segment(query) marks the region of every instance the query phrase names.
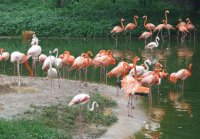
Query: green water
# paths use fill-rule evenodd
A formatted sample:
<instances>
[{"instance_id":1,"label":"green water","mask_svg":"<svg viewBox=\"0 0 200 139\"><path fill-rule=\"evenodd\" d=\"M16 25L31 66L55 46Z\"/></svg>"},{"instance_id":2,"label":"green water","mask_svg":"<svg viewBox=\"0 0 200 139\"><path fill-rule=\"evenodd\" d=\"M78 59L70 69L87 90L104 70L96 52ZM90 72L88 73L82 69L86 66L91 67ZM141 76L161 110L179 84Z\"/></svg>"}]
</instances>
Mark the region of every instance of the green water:
<instances>
[{"instance_id":1,"label":"green water","mask_svg":"<svg viewBox=\"0 0 200 139\"><path fill-rule=\"evenodd\" d=\"M176 138L176 139L199 138L199 132L200 114L198 106L200 102L200 85L199 81L200 73L197 71L200 71L200 56L199 58L200 50L200 41L196 43L195 48L193 42L187 41L182 45L175 40L170 43L166 42L156 50L152 52L145 52L143 48L144 48L144 43L133 38L131 44L120 38L117 49L114 42L110 39L48 39L40 38L40 43L39 43L42 48L42 53L48 54L49 50L52 50L57 47L62 54L64 50L70 51L75 57L79 56L82 52L86 52L89 50L91 50L95 56L99 50L104 49L109 50L114 50L115 54L118 53L125 55L123 58L118 57L118 61L122 59L130 62L131 58L137 55L141 57L141 59L148 57L153 61L159 59L168 73L176 71L182 68L186 68L190 63L193 63L193 74L190 78L185 81L184 92L183 96L181 96L180 87L180 82L175 85L170 84L168 80L163 80L160 89L160 96L157 92L157 87L153 87L153 108L157 114L153 114L149 117L149 121L152 121L161 127L158 129L143 129L134 136L137 138L150 138L151 136L165 139L169 139ZM0 39L0 48L4 48L5 51L12 52L12 50L16 51L20 51L26 53L29 47L29 43L24 43L19 39ZM100 82L99 68L95 69L91 67L88 72L88 81ZM7 61L5 74L9 75L13 75L13 64ZM114 85L116 80L117 79L112 78L108 79L108 83ZM41 76L43 75L43 72L40 70L41 66L38 66L38 70L37 74ZM23 68L22 75L28 75L27 69ZM70 78L75 79L75 74L74 72L70 74ZM3 67L0 64L0 73L4 73ZM147 99L144 99L144 104L147 105L148 104ZM108 71L112 69L112 67L109 67ZM144 61L143 60L138 63L140 64ZM31 59L29 63L31 66ZM165 113L158 113L163 111ZM175 99L171 98L174 96Z\"/></svg>"}]
</instances>

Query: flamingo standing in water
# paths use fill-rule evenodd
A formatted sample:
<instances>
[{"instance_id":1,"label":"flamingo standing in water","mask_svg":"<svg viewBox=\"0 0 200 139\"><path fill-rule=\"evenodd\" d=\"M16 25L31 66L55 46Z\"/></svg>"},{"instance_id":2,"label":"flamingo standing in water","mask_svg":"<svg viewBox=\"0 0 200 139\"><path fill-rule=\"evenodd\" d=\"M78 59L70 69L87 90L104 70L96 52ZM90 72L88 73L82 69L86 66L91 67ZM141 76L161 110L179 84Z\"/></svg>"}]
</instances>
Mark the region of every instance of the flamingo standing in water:
<instances>
[{"instance_id":1,"label":"flamingo standing in water","mask_svg":"<svg viewBox=\"0 0 200 139\"><path fill-rule=\"evenodd\" d=\"M19 68L19 64L20 64L24 63L29 72L31 77L33 76L32 70L31 69L28 64L28 60L26 55L18 51L14 51L16 52L12 52L11 55L11 63L17 62L17 66L18 78L18 86L21 86L21 80Z\"/></svg>"},{"instance_id":2,"label":"flamingo standing in water","mask_svg":"<svg viewBox=\"0 0 200 139\"><path fill-rule=\"evenodd\" d=\"M116 47L117 45L117 36L118 34L123 32L124 30L124 24L123 26L124 19L123 18L119 21L121 22L121 26L115 26L111 31L112 35L111 35L113 39L115 39L115 40L116 42ZM116 34L116 38L115 38L114 37L115 33Z\"/></svg>"},{"instance_id":3,"label":"flamingo standing in water","mask_svg":"<svg viewBox=\"0 0 200 139\"><path fill-rule=\"evenodd\" d=\"M194 38L194 43L195 41L195 32L196 28L195 27L192 23L189 17L188 19L187 17L186 22L187 20L186 27L187 29L192 32L193 30ZM191 39L191 32L190 34L190 41Z\"/></svg>"},{"instance_id":4,"label":"flamingo standing in water","mask_svg":"<svg viewBox=\"0 0 200 139\"><path fill-rule=\"evenodd\" d=\"M139 39L144 39L145 45L146 47L146 40L150 37L152 36L152 30L150 28L150 32L146 32L148 31L143 32L141 36L140 35Z\"/></svg>"},{"instance_id":5,"label":"flamingo standing in water","mask_svg":"<svg viewBox=\"0 0 200 139\"><path fill-rule=\"evenodd\" d=\"M169 42L170 40L170 30L175 30L175 29L172 25L168 24L168 20L167 15L169 12L167 9L165 12L165 20L163 20L165 26L163 27L168 30Z\"/></svg>"},{"instance_id":6,"label":"flamingo standing in water","mask_svg":"<svg viewBox=\"0 0 200 139\"><path fill-rule=\"evenodd\" d=\"M130 30L130 43L131 41L131 31L137 28L138 24L137 22L138 16L136 14L134 17L134 23L128 23L125 28L124 30L127 31L125 30Z\"/></svg>"},{"instance_id":7,"label":"flamingo standing in water","mask_svg":"<svg viewBox=\"0 0 200 139\"><path fill-rule=\"evenodd\" d=\"M179 32L182 32L182 36L181 40L183 40L183 39L187 34L185 32L189 32L186 27L186 23L182 21L181 17L178 21L179 21L178 25L175 27L178 28L177 39L178 41L179 36ZM184 37L183 38L183 34L184 32Z\"/></svg>"},{"instance_id":8,"label":"flamingo standing in water","mask_svg":"<svg viewBox=\"0 0 200 139\"><path fill-rule=\"evenodd\" d=\"M161 39L157 36L155 39L155 42L151 42L147 45L146 45L144 49L151 49L152 50L154 48L158 47L159 45L158 41Z\"/></svg>"},{"instance_id":9,"label":"flamingo standing in water","mask_svg":"<svg viewBox=\"0 0 200 139\"><path fill-rule=\"evenodd\" d=\"M0 61L4 61L5 62L4 65L4 72L5 74L5 69L6 63L8 60L10 56L11 55L7 52L5 52L3 48L0 50L1 51L0 60Z\"/></svg>"},{"instance_id":10,"label":"flamingo standing in water","mask_svg":"<svg viewBox=\"0 0 200 139\"><path fill-rule=\"evenodd\" d=\"M96 104L96 107L100 107L99 106L97 103L97 102L94 101L92 104L92 105L91 109L89 105L90 97L90 96L86 94L79 94L75 96L74 97L70 102L68 106L77 105L81 106L80 107L79 116L79 121L80 137L81 139L83 138L83 134L82 123L82 113L83 105L86 104L87 104L87 107L89 111L93 111Z\"/></svg>"},{"instance_id":11,"label":"flamingo standing in water","mask_svg":"<svg viewBox=\"0 0 200 139\"><path fill-rule=\"evenodd\" d=\"M122 80L121 83L121 89L124 90L124 91L128 97L128 108L130 103L131 105L130 109L129 107L128 110L128 116L131 116L132 118L132 109L134 109L134 107L132 105L132 99L134 94L137 93L145 93L145 94L149 93L149 88L141 86L141 85L137 80L137 75L135 71L134 77L130 75L125 76ZM135 70L136 71L137 71L136 66L137 62L141 59L139 57L135 57L133 61L133 66ZM129 108L130 110L130 115L129 112Z\"/></svg>"},{"instance_id":12,"label":"flamingo standing in water","mask_svg":"<svg viewBox=\"0 0 200 139\"><path fill-rule=\"evenodd\" d=\"M58 74L56 69L52 67L51 57L52 53L52 51L49 52L50 56L49 59L50 57L50 66L49 64L50 68L48 70L47 75L48 73L48 77L51 81L51 95L50 99L54 99L53 92L53 79L56 79L57 78L57 74Z\"/></svg>"},{"instance_id":13,"label":"flamingo standing in water","mask_svg":"<svg viewBox=\"0 0 200 139\"><path fill-rule=\"evenodd\" d=\"M150 23L146 23L147 21L147 16L146 15L142 17L145 18L144 23L143 24L146 29L151 31L154 30L155 26L154 24Z\"/></svg>"},{"instance_id":14,"label":"flamingo standing in water","mask_svg":"<svg viewBox=\"0 0 200 139\"><path fill-rule=\"evenodd\" d=\"M159 31L158 32L156 36L157 37L158 37L160 32L161 32L161 37L163 41L162 30L164 29L165 25L164 23L162 24L160 24L154 28L153 32ZM164 22L165 22L165 20L161 21Z\"/></svg>"},{"instance_id":15,"label":"flamingo standing in water","mask_svg":"<svg viewBox=\"0 0 200 139\"><path fill-rule=\"evenodd\" d=\"M188 67L188 69L182 69L177 72L171 73L170 76L169 80L174 84L179 80L183 81L182 82L182 88L181 86L182 90L182 94L183 93L184 85L184 80L185 80L192 75L192 65L191 63Z\"/></svg>"}]
</instances>

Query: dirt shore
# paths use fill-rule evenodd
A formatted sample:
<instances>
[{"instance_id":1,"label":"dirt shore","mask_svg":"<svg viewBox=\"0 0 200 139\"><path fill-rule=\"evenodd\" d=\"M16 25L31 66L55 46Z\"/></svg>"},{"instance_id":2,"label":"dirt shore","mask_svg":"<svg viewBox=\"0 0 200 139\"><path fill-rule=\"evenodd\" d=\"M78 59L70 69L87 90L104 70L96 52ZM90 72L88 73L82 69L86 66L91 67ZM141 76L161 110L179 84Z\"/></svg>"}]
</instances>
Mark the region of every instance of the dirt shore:
<instances>
[{"instance_id":1,"label":"dirt shore","mask_svg":"<svg viewBox=\"0 0 200 139\"><path fill-rule=\"evenodd\" d=\"M133 118L127 116L127 112L128 110L126 106L127 104L127 100L124 96L123 92L120 89L120 96L116 98L116 88L112 86L104 85L106 84L89 83L71 80L61 80L61 87L59 88L58 84L59 80L55 79L54 84L55 85L54 92L55 100L50 99L51 92L50 81L43 78L36 78L22 77L22 86L18 88L16 82L18 77L14 77L2 75L1 74L0 97L0 117L2 118L11 119L16 117L29 109L30 109L30 105L41 106L45 106L58 103L69 103L68 97L73 96L79 93L86 93L88 94L92 92L99 92L110 96L117 101L118 107L112 110L116 113L118 118L118 122L109 127L107 132L98 139L127 139L131 136L136 132L141 129L142 124L147 118L145 111L142 105L142 100L140 99L136 101L133 101L135 106Z\"/></svg>"}]
</instances>

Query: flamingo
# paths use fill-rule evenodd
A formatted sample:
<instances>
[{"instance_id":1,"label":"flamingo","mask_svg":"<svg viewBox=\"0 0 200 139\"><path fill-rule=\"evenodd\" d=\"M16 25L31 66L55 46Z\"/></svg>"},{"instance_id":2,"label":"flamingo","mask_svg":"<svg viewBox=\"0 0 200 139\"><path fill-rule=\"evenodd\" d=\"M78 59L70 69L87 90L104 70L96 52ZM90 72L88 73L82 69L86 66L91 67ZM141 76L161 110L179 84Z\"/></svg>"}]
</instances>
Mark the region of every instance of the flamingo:
<instances>
[{"instance_id":1,"label":"flamingo","mask_svg":"<svg viewBox=\"0 0 200 139\"><path fill-rule=\"evenodd\" d=\"M188 69L182 69L177 72L174 72L170 74L170 79L169 77L170 82L172 82L174 84L179 80L183 81L182 82L182 88L181 86L182 90L182 94L183 93L184 85L184 80L185 80L192 75L192 65L191 63L188 67Z\"/></svg>"},{"instance_id":2,"label":"flamingo","mask_svg":"<svg viewBox=\"0 0 200 139\"><path fill-rule=\"evenodd\" d=\"M35 33L31 36L33 37L31 42L31 46L36 45L38 45L39 41L38 38L37 38Z\"/></svg>"},{"instance_id":3,"label":"flamingo","mask_svg":"<svg viewBox=\"0 0 200 139\"><path fill-rule=\"evenodd\" d=\"M121 89L124 90L124 91L128 97L128 108L130 103L131 105L130 109L131 113L130 116L129 114L129 108L128 111L128 116L129 116L133 117L132 116L132 109L134 109L134 107L132 105L132 98L135 93L141 93L141 92L145 93L149 93L149 88L141 86L141 85L137 80L137 75L135 71L134 77L130 75L125 76L121 81ZM136 71L137 71L136 66L137 62L141 59L139 57L135 57L133 60L133 66L135 70Z\"/></svg>"},{"instance_id":4,"label":"flamingo","mask_svg":"<svg viewBox=\"0 0 200 139\"><path fill-rule=\"evenodd\" d=\"M149 75L150 76L147 76L141 79L141 83L142 85L146 85L150 88L149 95L150 101L149 102L151 107L152 105L152 96L151 89L152 85L156 85L160 83L159 73L159 69L154 69L154 73Z\"/></svg>"},{"instance_id":5,"label":"flamingo","mask_svg":"<svg viewBox=\"0 0 200 139\"><path fill-rule=\"evenodd\" d=\"M84 56L86 64L85 64L83 68L85 69L85 79L87 82L87 69L88 67L93 65L94 64L93 61L89 56L89 55L92 56L93 56L92 52L90 51L88 51L86 55L85 53L85 56Z\"/></svg>"},{"instance_id":6,"label":"flamingo","mask_svg":"<svg viewBox=\"0 0 200 139\"><path fill-rule=\"evenodd\" d=\"M32 55L32 70L34 71L35 69L35 77L36 75L36 59L38 59L39 55L40 55L42 50L41 48L42 47L37 44L33 45L32 44L31 49L30 47L27 53L27 58L29 59Z\"/></svg>"},{"instance_id":7,"label":"flamingo","mask_svg":"<svg viewBox=\"0 0 200 139\"><path fill-rule=\"evenodd\" d=\"M5 67L6 63L8 60L10 56L11 55L7 52L4 52L4 51L3 47L0 51L1 51L0 60L1 62L2 60L5 61L4 66L4 74L5 72Z\"/></svg>"},{"instance_id":8,"label":"flamingo","mask_svg":"<svg viewBox=\"0 0 200 139\"><path fill-rule=\"evenodd\" d=\"M141 75L147 72L148 70L149 72L149 65L151 65L151 61L148 59L144 61L144 65L146 66L141 65L139 66L136 65L137 73L136 71L137 75L137 76ZM129 75L130 75L134 76L135 72L135 70L133 67L132 69L129 73ZM146 69L145 70L145 68L146 68Z\"/></svg>"},{"instance_id":9,"label":"flamingo","mask_svg":"<svg viewBox=\"0 0 200 139\"><path fill-rule=\"evenodd\" d=\"M175 27L178 28L177 41L179 37L179 32L182 32L182 36L181 40L183 41L183 38L185 38L187 34L186 33L186 32L190 33L189 32L186 27L186 23L182 21L181 17L178 21L179 21L178 25ZM184 37L183 35L184 33Z\"/></svg>"},{"instance_id":10,"label":"flamingo","mask_svg":"<svg viewBox=\"0 0 200 139\"><path fill-rule=\"evenodd\" d=\"M50 99L54 99L53 92L53 79L56 79L57 78L57 74L58 74L56 69L52 67L52 63L51 60L52 56L50 55L52 55L52 51L49 51L50 56L49 57L50 61L49 65L50 64L49 66L51 67L49 68L47 73L48 75L48 77L51 81L51 95Z\"/></svg>"},{"instance_id":11,"label":"flamingo","mask_svg":"<svg viewBox=\"0 0 200 139\"><path fill-rule=\"evenodd\" d=\"M129 71L131 68L131 66L126 62L123 61L121 62L106 75L109 77L115 76L117 79L117 84L119 81L119 77L122 76L122 77L126 75ZM119 96L118 89L117 87L117 96Z\"/></svg>"},{"instance_id":12,"label":"flamingo","mask_svg":"<svg viewBox=\"0 0 200 139\"><path fill-rule=\"evenodd\" d=\"M18 85L20 88L21 84L21 80L19 68L19 64L24 63L29 72L31 77L33 76L33 74L28 64L28 60L26 55L18 51L14 51L16 52L12 52L11 55L11 61L10 59L11 63L17 62L17 66L18 78Z\"/></svg>"},{"instance_id":13,"label":"flamingo","mask_svg":"<svg viewBox=\"0 0 200 139\"><path fill-rule=\"evenodd\" d=\"M133 19L134 21L134 23L128 23L125 28L124 31L129 30L130 30L130 43L131 41L131 30L132 30L136 29L138 25L137 21L138 17L136 14Z\"/></svg>"},{"instance_id":14,"label":"flamingo","mask_svg":"<svg viewBox=\"0 0 200 139\"><path fill-rule=\"evenodd\" d=\"M51 62L51 65L55 65L55 59L57 59L53 56L51 55L46 58L45 59L43 63L42 70L48 71L47 70L49 69L50 65ZM51 61L50 59L51 57Z\"/></svg>"},{"instance_id":15,"label":"flamingo","mask_svg":"<svg viewBox=\"0 0 200 139\"><path fill-rule=\"evenodd\" d=\"M72 55L71 55L69 51L64 51L64 54L62 54L58 57L62 59L62 63L64 67L63 70L63 79L64 77L64 72L65 66L67 69L67 74L68 76L67 77L69 78L70 71L69 70L69 66L72 65L75 59L76 58Z\"/></svg>"},{"instance_id":16,"label":"flamingo","mask_svg":"<svg viewBox=\"0 0 200 139\"><path fill-rule=\"evenodd\" d=\"M154 48L158 47L159 45L158 41L161 39L157 36L155 39L155 42L151 42L147 45L146 45L144 49L151 49L152 50Z\"/></svg>"},{"instance_id":17,"label":"flamingo","mask_svg":"<svg viewBox=\"0 0 200 139\"><path fill-rule=\"evenodd\" d=\"M45 54L40 54L39 59L39 63L42 64L43 64L45 60L47 57Z\"/></svg>"},{"instance_id":18,"label":"flamingo","mask_svg":"<svg viewBox=\"0 0 200 139\"><path fill-rule=\"evenodd\" d=\"M124 25L123 24L124 20L122 17L120 21L121 22L121 26L115 26L111 31L112 35L111 35L114 40L115 39L116 41L116 45L117 47L117 34L122 33L124 30ZM114 38L114 34L116 34L116 38L115 38Z\"/></svg>"},{"instance_id":19,"label":"flamingo","mask_svg":"<svg viewBox=\"0 0 200 139\"><path fill-rule=\"evenodd\" d=\"M189 31L193 31L194 37L194 42L195 40L195 32L196 28L195 27L192 23L189 17L188 19L187 17L186 22L187 20L186 27ZM191 32L190 34L190 41L191 39Z\"/></svg>"},{"instance_id":20,"label":"flamingo","mask_svg":"<svg viewBox=\"0 0 200 139\"><path fill-rule=\"evenodd\" d=\"M160 24L154 28L153 32L158 31L157 35L155 36L159 36L160 31L161 33L161 37L163 41L162 31L165 26L165 24L163 23L164 24ZM164 22L165 22L165 20L161 21Z\"/></svg>"},{"instance_id":21,"label":"flamingo","mask_svg":"<svg viewBox=\"0 0 200 139\"><path fill-rule=\"evenodd\" d=\"M82 113L83 105L86 104L87 104L87 107L89 111L93 111L95 106L98 107L99 107L99 106L95 100L92 104L92 105L91 109L89 105L90 97L90 96L86 94L79 94L75 96L74 97L70 102L68 106L77 105L81 106L80 107L79 116L79 121L80 137L81 139L83 138L83 134L82 123Z\"/></svg>"},{"instance_id":22,"label":"flamingo","mask_svg":"<svg viewBox=\"0 0 200 139\"><path fill-rule=\"evenodd\" d=\"M145 45L146 47L146 40L150 37L152 36L152 30L150 28L150 32L146 32L148 31L143 32L141 36L140 35L139 39L144 39Z\"/></svg>"},{"instance_id":23,"label":"flamingo","mask_svg":"<svg viewBox=\"0 0 200 139\"><path fill-rule=\"evenodd\" d=\"M154 30L155 26L154 24L150 23L146 23L147 21L147 16L146 15L142 17L145 18L144 23L143 24L146 29L151 31Z\"/></svg>"},{"instance_id":24,"label":"flamingo","mask_svg":"<svg viewBox=\"0 0 200 139\"><path fill-rule=\"evenodd\" d=\"M175 30L175 29L172 25L168 24L168 20L167 15L169 12L167 9L165 12L165 20L163 20L165 26L163 27L168 30L169 42L170 40L170 30Z\"/></svg>"}]
</instances>

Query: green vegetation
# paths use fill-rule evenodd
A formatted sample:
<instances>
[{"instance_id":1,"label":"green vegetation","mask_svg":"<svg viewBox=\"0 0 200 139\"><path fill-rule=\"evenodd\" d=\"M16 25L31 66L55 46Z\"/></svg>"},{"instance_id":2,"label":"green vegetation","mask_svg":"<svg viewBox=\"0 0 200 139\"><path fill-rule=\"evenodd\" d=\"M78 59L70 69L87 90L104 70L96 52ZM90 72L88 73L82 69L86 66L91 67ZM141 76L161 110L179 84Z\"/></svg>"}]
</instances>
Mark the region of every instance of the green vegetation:
<instances>
[{"instance_id":1,"label":"green vegetation","mask_svg":"<svg viewBox=\"0 0 200 139\"><path fill-rule=\"evenodd\" d=\"M177 0L133 0L40 0L36 1L24 0L3 0L0 4L0 14L1 18L0 23L0 35L5 36L19 36L23 30L32 30L36 32L39 36L50 37L48 36L61 37L106 37L110 35L110 32L114 25L120 25L120 18L125 18L125 24L133 21L133 16L137 14L140 18L139 19L139 25L138 30L134 31L134 35L140 34L144 29L142 25L143 20L141 17L146 14L149 18L149 21L157 25L161 22L164 17L164 12L167 8L170 12L169 17L169 24L176 25L178 21L177 20L181 17L184 19L190 17L195 25L198 25L197 28L199 27L199 23L198 16L200 12L198 9L198 6L194 13L195 6L191 5L196 3L188 0L181 0L184 2L181 3ZM196 5L200 3L197 0Z\"/></svg>"},{"instance_id":2,"label":"green vegetation","mask_svg":"<svg viewBox=\"0 0 200 139\"><path fill-rule=\"evenodd\" d=\"M56 139L70 139L74 136L78 135L78 123L79 107L77 106L68 107L67 105L58 104L56 105L41 107L32 106L32 109L25 112L23 118L24 119L12 120L7 121L0 119L0 139L9 138L21 139L24 138L29 139L33 138ZM111 112L110 114L105 114L105 109L116 106L116 102L110 98L109 98L96 93L91 96L91 99L95 100L100 105L99 109L92 112L88 111L89 110L84 109L83 114L83 124L86 134L91 137L97 137L101 135L106 132L106 127L117 121L117 117Z\"/></svg>"}]
</instances>

